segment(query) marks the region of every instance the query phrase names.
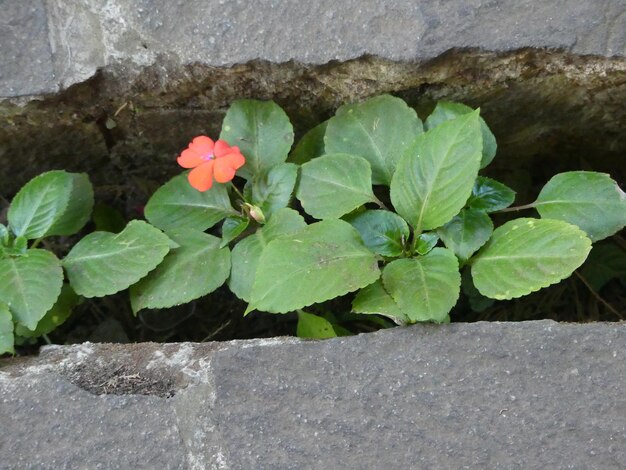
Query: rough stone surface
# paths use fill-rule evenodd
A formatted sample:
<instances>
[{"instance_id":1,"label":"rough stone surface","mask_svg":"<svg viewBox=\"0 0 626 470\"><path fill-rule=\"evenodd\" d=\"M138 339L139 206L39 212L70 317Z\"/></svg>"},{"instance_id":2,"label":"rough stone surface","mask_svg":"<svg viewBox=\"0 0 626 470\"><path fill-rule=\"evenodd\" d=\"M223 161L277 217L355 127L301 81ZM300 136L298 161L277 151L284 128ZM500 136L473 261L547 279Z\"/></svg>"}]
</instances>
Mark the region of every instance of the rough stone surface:
<instances>
[{"instance_id":1,"label":"rough stone surface","mask_svg":"<svg viewBox=\"0 0 626 470\"><path fill-rule=\"evenodd\" d=\"M0 372L0 468L221 468L225 469L272 468L357 468L529 468L622 468L626 457L626 324L571 325L542 321L523 323L488 323L418 326L320 342L304 342L286 338L223 343L115 346L87 344L78 346L45 348L39 358L4 360Z\"/></svg>"},{"instance_id":2,"label":"rough stone surface","mask_svg":"<svg viewBox=\"0 0 626 470\"><path fill-rule=\"evenodd\" d=\"M0 71L0 96L19 96L25 93L33 95L58 91L58 84L54 73L53 62L49 41L47 13L45 7L45 0L35 0L23 2L17 2L10 0L0 0L0 60L2 64Z\"/></svg>"},{"instance_id":3,"label":"rough stone surface","mask_svg":"<svg viewBox=\"0 0 626 470\"><path fill-rule=\"evenodd\" d=\"M433 58L452 48L476 48L495 51L508 51L529 47L560 49L583 55L592 54L609 57L626 55L626 4L621 0L586 1L582 0L523 0L472 1L360 0L341 2L326 0L311 2L304 0L258 0L252 4L248 1L200 0L107 0L57 0L18 2L4 0L0 4L0 39L9 35L10 40L2 43L2 54L19 60L3 62L9 75L0 79L0 96L32 95L77 83L94 74L96 69L124 59L138 65L151 65L164 56L181 64L198 62L214 66L226 66L260 59L278 63L292 60L312 64L320 64L333 60L343 61L370 54L394 60L425 60ZM26 54L46 65L34 75ZM36 48L24 48L25 43Z\"/></svg>"}]
</instances>

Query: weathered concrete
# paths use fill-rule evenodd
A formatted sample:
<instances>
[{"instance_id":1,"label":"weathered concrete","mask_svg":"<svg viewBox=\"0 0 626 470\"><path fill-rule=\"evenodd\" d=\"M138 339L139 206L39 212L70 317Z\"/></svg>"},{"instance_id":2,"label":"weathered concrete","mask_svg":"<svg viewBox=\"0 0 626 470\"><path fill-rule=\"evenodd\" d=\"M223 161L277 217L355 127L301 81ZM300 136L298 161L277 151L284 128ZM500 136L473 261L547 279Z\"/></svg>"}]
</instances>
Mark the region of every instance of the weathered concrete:
<instances>
[{"instance_id":1,"label":"weathered concrete","mask_svg":"<svg viewBox=\"0 0 626 470\"><path fill-rule=\"evenodd\" d=\"M289 338L224 343L116 346L88 344L78 346L45 348L39 358L3 361L0 377L0 468L273 468L399 468L575 468L621 468L626 460L626 324L569 325L543 321L523 323L489 323L416 326L321 342L302 342Z\"/></svg>"}]
</instances>

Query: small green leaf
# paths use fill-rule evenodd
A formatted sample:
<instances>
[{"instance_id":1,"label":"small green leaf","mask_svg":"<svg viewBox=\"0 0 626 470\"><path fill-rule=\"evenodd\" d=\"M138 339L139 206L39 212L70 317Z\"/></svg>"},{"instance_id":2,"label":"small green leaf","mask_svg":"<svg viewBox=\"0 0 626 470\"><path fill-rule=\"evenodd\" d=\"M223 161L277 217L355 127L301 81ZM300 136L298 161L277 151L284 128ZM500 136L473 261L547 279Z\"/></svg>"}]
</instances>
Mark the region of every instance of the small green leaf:
<instances>
[{"instance_id":1,"label":"small green leaf","mask_svg":"<svg viewBox=\"0 0 626 470\"><path fill-rule=\"evenodd\" d=\"M61 292L56 302L53 306L43 317L37 324L35 330L31 330L19 324L15 327L15 334L22 337L31 338L36 338L53 331L67 320L71 314L74 307L80 303L80 298L71 288L68 284L63 284Z\"/></svg>"},{"instance_id":2,"label":"small green leaf","mask_svg":"<svg viewBox=\"0 0 626 470\"><path fill-rule=\"evenodd\" d=\"M425 123L425 128L429 130L448 120L470 113L474 110L470 107L460 103L440 101L432 113L427 119ZM495 137L482 117L480 117L480 123L483 145L480 168L485 168L495 157L497 149L497 145Z\"/></svg>"},{"instance_id":3,"label":"small green leaf","mask_svg":"<svg viewBox=\"0 0 626 470\"><path fill-rule=\"evenodd\" d=\"M337 218L368 202L374 202L376 199L372 191L372 174L368 161L359 156L344 154L329 154L315 159L302 165L300 182L297 192L297 196L306 212L318 219Z\"/></svg>"},{"instance_id":4,"label":"small green leaf","mask_svg":"<svg viewBox=\"0 0 626 470\"><path fill-rule=\"evenodd\" d=\"M14 353L14 326L11 314L8 307L4 302L0 301L0 355L7 353Z\"/></svg>"},{"instance_id":5,"label":"small green leaf","mask_svg":"<svg viewBox=\"0 0 626 470\"><path fill-rule=\"evenodd\" d=\"M332 338L337 336L332 324L324 318L316 315L300 311L298 312L297 335L299 338L322 339Z\"/></svg>"},{"instance_id":6,"label":"small green leaf","mask_svg":"<svg viewBox=\"0 0 626 470\"><path fill-rule=\"evenodd\" d=\"M346 219L360 234L366 246L373 252L384 256L395 257L399 256L403 253L405 241L409 238L410 232L408 225L403 219L394 213L383 210L368 210L361 213L351 216Z\"/></svg>"},{"instance_id":7,"label":"small green leaf","mask_svg":"<svg viewBox=\"0 0 626 470\"><path fill-rule=\"evenodd\" d=\"M98 203L94 207L92 217L96 231L102 231L115 233L119 233L125 228L126 222L121 213L117 210L105 204Z\"/></svg>"},{"instance_id":8,"label":"small green leaf","mask_svg":"<svg viewBox=\"0 0 626 470\"><path fill-rule=\"evenodd\" d=\"M340 325L336 324L332 324L334 331L338 337L352 336L356 333L354 333L348 329Z\"/></svg>"},{"instance_id":9,"label":"small green leaf","mask_svg":"<svg viewBox=\"0 0 626 470\"><path fill-rule=\"evenodd\" d=\"M27 237L19 236L14 239L13 243L13 247L16 253L20 255L25 253L28 247L28 240L25 238Z\"/></svg>"},{"instance_id":10,"label":"small green leaf","mask_svg":"<svg viewBox=\"0 0 626 470\"><path fill-rule=\"evenodd\" d=\"M478 172L481 155L482 139L480 129L478 111L445 122L417 138L400 161L391 184L391 200L398 213L414 227L417 232L438 228L453 218L464 206L470 195Z\"/></svg>"},{"instance_id":11,"label":"small green leaf","mask_svg":"<svg viewBox=\"0 0 626 470\"><path fill-rule=\"evenodd\" d=\"M63 274L59 260L49 251L38 249L30 249L24 256L7 258L0 260L0 300L7 304L13 315L14 321L21 324L29 329L34 330L47 311L51 309L60 294L63 281Z\"/></svg>"},{"instance_id":12,"label":"small green leaf","mask_svg":"<svg viewBox=\"0 0 626 470\"><path fill-rule=\"evenodd\" d=\"M308 226L296 233L271 241L264 250L259 260L249 306L246 311L258 310L276 313L284 313L300 309L312 304L322 302L359 289L375 281L380 275L376 256L365 247L358 232L346 222L341 220L326 220Z\"/></svg>"},{"instance_id":13,"label":"small green leaf","mask_svg":"<svg viewBox=\"0 0 626 470\"><path fill-rule=\"evenodd\" d=\"M517 298L558 282L572 274L584 261L591 248L591 242L584 232L575 226L559 220L524 218L520 218L508 222L495 230L492 237L475 258L471 270L474 283L481 294L499 300Z\"/></svg>"},{"instance_id":14,"label":"small green leaf","mask_svg":"<svg viewBox=\"0 0 626 470\"><path fill-rule=\"evenodd\" d=\"M34 178L25 185L18 193L13 200L8 213L8 220L11 228L15 235L33 239L55 235L70 235L80 230L89 219L90 214L93 204L93 191L87 175L70 173L63 171L49 171Z\"/></svg>"},{"instance_id":15,"label":"small green leaf","mask_svg":"<svg viewBox=\"0 0 626 470\"><path fill-rule=\"evenodd\" d=\"M592 241L598 241L616 233L626 225L626 195L608 174L585 171L573 171L555 175L542 189L534 205L542 218L562 220L577 226L587 233Z\"/></svg>"},{"instance_id":16,"label":"small green leaf","mask_svg":"<svg viewBox=\"0 0 626 470\"><path fill-rule=\"evenodd\" d=\"M221 184L215 184L210 190L203 192L196 190L189 184L186 173L175 177L157 190L149 200L144 211L146 220L156 227L166 231L179 228L188 228L203 231L211 227L228 216L237 214L231 205L226 186Z\"/></svg>"},{"instance_id":17,"label":"small green leaf","mask_svg":"<svg viewBox=\"0 0 626 470\"><path fill-rule=\"evenodd\" d=\"M473 209L464 209L449 222L437 231L447 248L453 251L462 263L466 261L479 249L488 241L494 229L492 221L486 212Z\"/></svg>"},{"instance_id":18,"label":"small green leaf","mask_svg":"<svg viewBox=\"0 0 626 470\"><path fill-rule=\"evenodd\" d=\"M390 319L395 323L399 325L405 325L411 322L410 318L402 311L396 302L385 289L380 279L360 290L354 299L352 305L352 311L363 314L372 314L384 316Z\"/></svg>"},{"instance_id":19,"label":"small green leaf","mask_svg":"<svg viewBox=\"0 0 626 470\"><path fill-rule=\"evenodd\" d=\"M230 242L239 236L249 225L250 219L246 217L235 216L233 217L229 217L225 219L222 225L222 239L220 244L220 248L227 246Z\"/></svg>"},{"instance_id":20,"label":"small green leaf","mask_svg":"<svg viewBox=\"0 0 626 470\"><path fill-rule=\"evenodd\" d=\"M389 185L399 160L416 136L423 132L423 126L415 111L411 108L401 99L387 95L382 95L367 100L363 102L345 105L339 108L335 116L328 121L325 137L325 151L330 154L338 153L358 155L366 159L371 164L373 184Z\"/></svg>"},{"instance_id":21,"label":"small green leaf","mask_svg":"<svg viewBox=\"0 0 626 470\"><path fill-rule=\"evenodd\" d=\"M232 251L232 260L231 275L229 281L229 287L234 294L241 299L249 302L259 259L264 249L269 242L279 237L294 233L304 228L306 224L302 216L292 209L286 208L277 211L264 226L253 235L247 237L236 244Z\"/></svg>"},{"instance_id":22,"label":"small green leaf","mask_svg":"<svg viewBox=\"0 0 626 470\"><path fill-rule=\"evenodd\" d=\"M447 320L449 312L456 303L460 293L460 276L457 258L452 252L444 248L434 248L429 254L410 259L401 259L391 262L384 268L382 278L384 287L412 322L419 322L432 321L440 323Z\"/></svg>"},{"instance_id":23,"label":"small green leaf","mask_svg":"<svg viewBox=\"0 0 626 470\"><path fill-rule=\"evenodd\" d=\"M86 236L75 245L63 261L71 286L78 294L88 298L109 295L125 289L138 281L159 265L169 250L169 238L160 231L143 221L132 220L120 234L114 234L106 232L95 232Z\"/></svg>"},{"instance_id":24,"label":"small green leaf","mask_svg":"<svg viewBox=\"0 0 626 470\"><path fill-rule=\"evenodd\" d=\"M282 163L256 174L245 186L244 191L247 201L260 208L266 218L277 210L285 207L289 204L293 190L295 186L297 177L297 165L290 163Z\"/></svg>"},{"instance_id":25,"label":"small green leaf","mask_svg":"<svg viewBox=\"0 0 626 470\"><path fill-rule=\"evenodd\" d=\"M484 296L478 291L474 285L469 267L466 267L463 271L461 277L461 289L463 293L467 297L471 310L478 313L482 312L493 305L496 301L495 300Z\"/></svg>"},{"instance_id":26,"label":"small green leaf","mask_svg":"<svg viewBox=\"0 0 626 470\"><path fill-rule=\"evenodd\" d=\"M278 164L285 162L294 139L293 128L286 113L275 102L243 99L233 102L227 112L223 122L220 138L232 145L238 146L246 159L246 164L238 171L238 175L248 179Z\"/></svg>"},{"instance_id":27,"label":"small green leaf","mask_svg":"<svg viewBox=\"0 0 626 470\"><path fill-rule=\"evenodd\" d=\"M580 271L581 274L596 292L600 290L609 282L614 279L620 279L622 284L626 285L626 251L613 243L603 242L598 244L594 245L586 261Z\"/></svg>"},{"instance_id":28,"label":"small green leaf","mask_svg":"<svg viewBox=\"0 0 626 470\"><path fill-rule=\"evenodd\" d=\"M481 210L487 212L494 212L505 208L511 205L515 199L516 192L505 185L495 180L480 176L476 180L472 190L472 194L468 201L468 207L472 209Z\"/></svg>"},{"instance_id":29,"label":"small green leaf","mask_svg":"<svg viewBox=\"0 0 626 470\"><path fill-rule=\"evenodd\" d=\"M324 121L310 130L303 136L289 156L288 161L301 165L313 159L325 154L324 136L325 134L328 121Z\"/></svg>"},{"instance_id":30,"label":"small green leaf","mask_svg":"<svg viewBox=\"0 0 626 470\"><path fill-rule=\"evenodd\" d=\"M435 247L439 240L439 235L435 232L425 232L420 234L417 240L416 249L415 251L420 255L425 255L431 251Z\"/></svg>"},{"instance_id":31,"label":"small green leaf","mask_svg":"<svg viewBox=\"0 0 626 470\"><path fill-rule=\"evenodd\" d=\"M74 234L81 230L90 219L94 204L94 197L93 188L87 174L68 173L72 180L70 192L69 202L64 212L55 220L53 224L44 236L61 235L65 236Z\"/></svg>"},{"instance_id":32,"label":"small green leaf","mask_svg":"<svg viewBox=\"0 0 626 470\"><path fill-rule=\"evenodd\" d=\"M171 250L157 268L131 287L130 292L131 304L134 314L145 308L151 309L171 307L189 302L212 292L222 285L228 277L230 272L230 250L226 247L220 249L220 239L214 236L190 229L171 230L168 234L180 247Z\"/></svg>"},{"instance_id":33,"label":"small green leaf","mask_svg":"<svg viewBox=\"0 0 626 470\"><path fill-rule=\"evenodd\" d=\"M2 224L0 224L0 246L6 246L9 244L10 238L10 233L6 226Z\"/></svg>"}]
</instances>

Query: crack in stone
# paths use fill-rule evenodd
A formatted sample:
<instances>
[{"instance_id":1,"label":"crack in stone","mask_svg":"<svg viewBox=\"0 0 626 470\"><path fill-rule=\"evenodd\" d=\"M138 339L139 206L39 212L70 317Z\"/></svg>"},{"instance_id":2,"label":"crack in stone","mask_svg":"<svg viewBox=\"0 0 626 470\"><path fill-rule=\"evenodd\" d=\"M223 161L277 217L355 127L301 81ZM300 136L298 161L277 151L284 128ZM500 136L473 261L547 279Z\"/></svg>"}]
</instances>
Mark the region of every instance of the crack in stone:
<instances>
[{"instance_id":1,"label":"crack in stone","mask_svg":"<svg viewBox=\"0 0 626 470\"><path fill-rule=\"evenodd\" d=\"M503 53L464 49L451 50L436 58L425 62L400 62L368 56L343 62L332 61L320 66L293 62L278 64L258 60L229 67L217 67L200 64L181 65L165 58L156 65L144 67L122 61L101 69L93 78L59 93L19 106L9 100L0 101L0 113L6 120L0 127L0 140L4 145L0 178L8 183L0 190L8 198L28 179L41 171L62 167L72 171L88 171L98 187L110 185L111 180L124 182L136 177L159 184L177 171L172 159L193 136L201 133L217 135L225 110L233 100L244 97L274 100L288 112L298 136L330 116L341 104L383 93L392 93L404 99L425 117L439 99L455 100L479 107L498 139L499 148L494 170L514 164L533 168L534 161L548 158L563 165L591 155L598 171L623 171L623 156L626 152L626 111L621 104L626 100L626 59L579 56L562 51L526 49ZM115 120L115 128L104 131L103 126L109 118Z\"/></svg>"}]
</instances>

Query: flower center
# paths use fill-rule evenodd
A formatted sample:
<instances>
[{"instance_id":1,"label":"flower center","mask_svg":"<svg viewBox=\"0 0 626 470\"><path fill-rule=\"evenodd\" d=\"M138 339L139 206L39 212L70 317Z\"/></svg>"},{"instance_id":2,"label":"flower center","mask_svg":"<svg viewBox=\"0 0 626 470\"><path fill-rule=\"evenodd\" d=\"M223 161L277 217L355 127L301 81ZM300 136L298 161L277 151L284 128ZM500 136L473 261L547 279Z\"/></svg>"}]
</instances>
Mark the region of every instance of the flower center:
<instances>
[{"instance_id":1,"label":"flower center","mask_svg":"<svg viewBox=\"0 0 626 470\"><path fill-rule=\"evenodd\" d=\"M204 159L202 160L208 161L214 159L215 157L213 153L214 152L210 152L202 157Z\"/></svg>"}]
</instances>

